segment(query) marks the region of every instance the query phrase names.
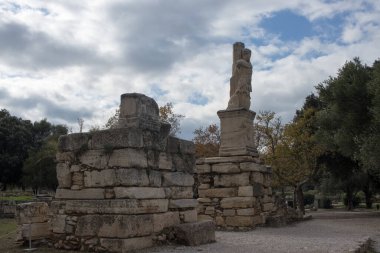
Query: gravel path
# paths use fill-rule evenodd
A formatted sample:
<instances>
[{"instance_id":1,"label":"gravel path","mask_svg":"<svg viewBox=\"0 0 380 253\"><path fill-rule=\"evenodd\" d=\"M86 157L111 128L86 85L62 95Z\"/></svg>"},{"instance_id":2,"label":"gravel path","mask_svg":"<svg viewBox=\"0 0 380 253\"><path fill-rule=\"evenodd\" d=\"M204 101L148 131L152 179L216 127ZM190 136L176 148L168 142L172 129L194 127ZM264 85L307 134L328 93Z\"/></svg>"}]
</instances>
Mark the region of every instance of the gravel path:
<instances>
[{"instance_id":1,"label":"gravel path","mask_svg":"<svg viewBox=\"0 0 380 253\"><path fill-rule=\"evenodd\" d=\"M356 247L367 238L371 237L380 239L380 216L374 217L358 217L333 219L325 218L320 219L318 218L296 224L291 226L279 228L258 228L255 230L247 232L216 232L216 243L194 247L178 246L165 246L142 251L140 253L147 252L167 253L174 252L183 253L204 252L227 253L231 252L235 253L252 252L268 253L287 252L348 252Z\"/></svg>"}]
</instances>

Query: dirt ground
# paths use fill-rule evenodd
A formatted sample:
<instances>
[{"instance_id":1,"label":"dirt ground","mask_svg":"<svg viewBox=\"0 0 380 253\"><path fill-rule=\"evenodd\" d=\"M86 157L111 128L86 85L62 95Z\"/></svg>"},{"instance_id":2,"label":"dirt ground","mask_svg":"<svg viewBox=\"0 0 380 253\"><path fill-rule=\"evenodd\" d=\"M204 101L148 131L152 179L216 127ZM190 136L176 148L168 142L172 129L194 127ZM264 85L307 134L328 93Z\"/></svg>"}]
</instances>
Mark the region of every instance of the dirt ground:
<instances>
[{"instance_id":1,"label":"dirt ground","mask_svg":"<svg viewBox=\"0 0 380 253\"><path fill-rule=\"evenodd\" d=\"M333 211L320 211L312 214L315 217L311 220L294 224L290 226L279 228L258 228L254 230L246 232L224 232L220 231L216 232L216 243L194 247L190 247L175 245L164 246L142 250L137 252L144 253L193 253L204 252L227 253L232 252L236 253L257 252L263 253L292 252L348 252L354 249L364 240L370 237L380 242L380 212L355 212ZM0 235L0 252L9 253L15 253L24 252L25 245L21 247L14 244L14 239L15 231L6 234ZM57 250L45 248L40 248L34 252L67 253L72 251ZM0 223L2 228L5 223Z\"/></svg>"}]
</instances>

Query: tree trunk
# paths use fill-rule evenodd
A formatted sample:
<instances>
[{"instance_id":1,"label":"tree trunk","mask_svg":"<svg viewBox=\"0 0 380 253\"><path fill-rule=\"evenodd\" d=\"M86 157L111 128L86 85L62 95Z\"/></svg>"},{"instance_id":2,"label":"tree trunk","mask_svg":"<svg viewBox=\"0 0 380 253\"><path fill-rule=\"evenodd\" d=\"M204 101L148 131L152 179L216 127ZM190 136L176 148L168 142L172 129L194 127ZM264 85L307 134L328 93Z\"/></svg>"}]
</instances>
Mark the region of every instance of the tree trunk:
<instances>
[{"instance_id":1,"label":"tree trunk","mask_svg":"<svg viewBox=\"0 0 380 253\"><path fill-rule=\"evenodd\" d=\"M295 209L297 209L297 196L296 187L294 188L293 197L293 206L291 206Z\"/></svg>"},{"instance_id":2,"label":"tree trunk","mask_svg":"<svg viewBox=\"0 0 380 253\"><path fill-rule=\"evenodd\" d=\"M347 203L347 210L353 210L353 192L350 186L349 185L346 189Z\"/></svg>"},{"instance_id":3,"label":"tree trunk","mask_svg":"<svg viewBox=\"0 0 380 253\"><path fill-rule=\"evenodd\" d=\"M373 208L372 207L372 191L368 189L368 192L366 189L364 190L365 198L366 208L369 209Z\"/></svg>"},{"instance_id":4,"label":"tree trunk","mask_svg":"<svg viewBox=\"0 0 380 253\"><path fill-rule=\"evenodd\" d=\"M371 177L368 175L368 178L365 186L364 187L363 191L365 195L365 199L366 207L367 209L371 209L372 207L372 196L373 194L370 188L370 185L371 183L369 178Z\"/></svg>"},{"instance_id":5,"label":"tree trunk","mask_svg":"<svg viewBox=\"0 0 380 253\"><path fill-rule=\"evenodd\" d=\"M302 212L302 214L305 214L304 201L304 196L302 188L302 184L298 184L296 187L297 201L297 206L300 212Z\"/></svg>"}]
</instances>

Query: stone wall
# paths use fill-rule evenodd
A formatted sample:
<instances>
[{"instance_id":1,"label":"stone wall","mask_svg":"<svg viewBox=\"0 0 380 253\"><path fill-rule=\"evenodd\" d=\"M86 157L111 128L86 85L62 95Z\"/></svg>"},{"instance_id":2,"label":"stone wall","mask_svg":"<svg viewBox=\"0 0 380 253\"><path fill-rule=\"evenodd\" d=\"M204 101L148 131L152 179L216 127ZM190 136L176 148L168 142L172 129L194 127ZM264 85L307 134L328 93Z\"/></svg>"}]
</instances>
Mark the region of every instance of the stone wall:
<instances>
[{"instance_id":1,"label":"stone wall","mask_svg":"<svg viewBox=\"0 0 380 253\"><path fill-rule=\"evenodd\" d=\"M224 229L241 229L252 228L258 225L264 224L266 218L274 208L271 186L271 169L262 164L259 158L250 156L233 156L229 157L218 157L201 159L197 160L196 171L196 175L198 199L199 204L197 208L198 212L198 218L201 220L214 220L218 227Z\"/></svg>"},{"instance_id":2,"label":"stone wall","mask_svg":"<svg viewBox=\"0 0 380 253\"><path fill-rule=\"evenodd\" d=\"M18 204L16 207L15 216L17 224L18 225L17 230L16 241L21 242L29 240L29 236L33 241L40 240L44 240L50 237L51 232L49 210L49 205L45 202L30 202L28 203Z\"/></svg>"},{"instance_id":3,"label":"stone wall","mask_svg":"<svg viewBox=\"0 0 380 253\"><path fill-rule=\"evenodd\" d=\"M195 161L194 156L194 143L168 136L170 126L158 121L158 108L153 99L139 94L123 94L121 106L121 117L118 128L88 133L80 133L63 136L59 139L57 174L59 185L51 209L53 214L52 227L54 246L58 248L118 252L149 247L155 244L164 228L184 223L197 222L196 201L193 195Z\"/></svg>"}]
</instances>

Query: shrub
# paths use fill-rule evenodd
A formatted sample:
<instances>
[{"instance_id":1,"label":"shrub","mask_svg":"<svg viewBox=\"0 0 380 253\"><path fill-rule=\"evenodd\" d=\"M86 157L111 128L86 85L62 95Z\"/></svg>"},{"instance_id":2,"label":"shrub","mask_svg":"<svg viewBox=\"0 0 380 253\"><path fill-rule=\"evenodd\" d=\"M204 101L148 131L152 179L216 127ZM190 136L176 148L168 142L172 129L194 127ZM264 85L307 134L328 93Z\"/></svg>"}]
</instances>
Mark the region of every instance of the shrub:
<instances>
[{"instance_id":1,"label":"shrub","mask_svg":"<svg viewBox=\"0 0 380 253\"><path fill-rule=\"evenodd\" d=\"M315 198L313 194L307 193L305 193L304 196L304 203L305 207L307 205L313 205L314 201Z\"/></svg>"},{"instance_id":2,"label":"shrub","mask_svg":"<svg viewBox=\"0 0 380 253\"><path fill-rule=\"evenodd\" d=\"M362 202L360 197L356 195L356 196L353 197L353 207L355 208L359 206L361 202ZM348 204L348 198L346 197L345 196L343 201L345 206L349 205Z\"/></svg>"},{"instance_id":3,"label":"shrub","mask_svg":"<svg viewBox=\"0 0 380 253\"><path fill-rule=\"evenodd\" d=\"M333 208L331 199L327 198L322 198L324 199L321 199L322 208L329 209Z\"/></svg>"}]
</instances>

